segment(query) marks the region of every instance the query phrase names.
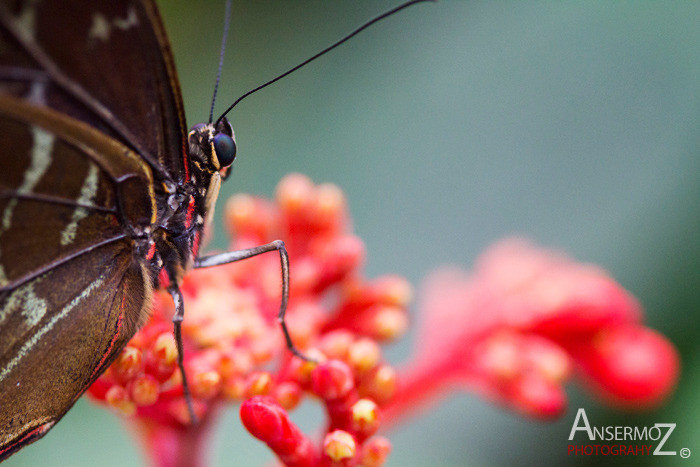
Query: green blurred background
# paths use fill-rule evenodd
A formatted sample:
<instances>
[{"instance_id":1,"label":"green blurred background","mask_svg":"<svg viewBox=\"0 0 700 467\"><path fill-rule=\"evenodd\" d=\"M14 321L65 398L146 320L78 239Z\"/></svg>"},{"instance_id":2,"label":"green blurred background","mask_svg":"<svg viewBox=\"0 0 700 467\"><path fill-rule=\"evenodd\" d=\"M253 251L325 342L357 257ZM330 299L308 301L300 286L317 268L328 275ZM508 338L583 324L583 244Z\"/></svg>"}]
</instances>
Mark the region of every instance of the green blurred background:
<instances>
[{"instance_id":1,"label":"green blurred background","mask_svg":"<svg viewBox=\"0 0 700 467\"><path fill-rule=\"evenodd\" d=\"M577 259L602 265L644 304L650 324L670 337L683 353L683 372L679 389L664 408L642 415L612 411L572 386L570 411L556 424L522 419L471 395L461 394L389 434L395 448L388 465L573 465L614 460L631 465L690 465L700 454L700 347L700 241L700 2L475 2L445 0L413 8L371 29L325 58L243 102L231 116L240 150L233 175L223 190L220 203L233 193L246 192L269 196L282 175L295 171L338 185L347 193L356 232L367 242L369 276L400 272L417 287L430 270L447 263L469 268L480 251L501 237L520 233L543 245L564 249ZM237 96L310 56L366 20L398 3L394 1L235 1L218 108L222 110ZM82 400L46 438L15 456L5 465L142 465L141 451L113 415ZM174 47L190 124L206 120L216 68L224 3L164 0L159 3ZM666 445L670 449L691 448L692 458L616 459L566 457L568 438L576 407L585 407L592 425L646 425L674 421L678 426ZM232 408L216 432L214 465L269 465L270 452L244 432ZM322 414L308 403L294 417L310 433ZM396 363L409 353L411 336L387 352ZM226 245L219 219L213 247Z\"/></svg>"}]
</instances>

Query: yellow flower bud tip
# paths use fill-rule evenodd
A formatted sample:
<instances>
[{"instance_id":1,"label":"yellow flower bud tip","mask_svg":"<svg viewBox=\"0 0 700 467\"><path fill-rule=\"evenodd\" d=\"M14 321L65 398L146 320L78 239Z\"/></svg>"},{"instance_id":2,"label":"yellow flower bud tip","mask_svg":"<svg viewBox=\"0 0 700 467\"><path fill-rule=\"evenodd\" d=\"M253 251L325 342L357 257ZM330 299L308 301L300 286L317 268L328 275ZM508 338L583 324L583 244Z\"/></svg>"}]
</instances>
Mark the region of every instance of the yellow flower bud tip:
<instances>
[{"instance_id":1,"label":"yellow flower bud tip","mask_svg":"<svg viewBox=\"0 0 700 467\"><path fill-rule=\"evenodd\" d=\"M376 423L378 416L378 407L376 403L369 399L360 399L352 406L351 411L353 422L361 427Z\"/></svg>"},{"instance_id":2,"label":"yellow flower bud tip","mask_svg":"<svg viewBox=\"0 0 700 467\"><path fill-rule=\"evenodd\" d=\"M239 221L247 219L253 216L255 212L255 204L252 196L244 194L237 194L230 198L226 205L226 214L234 223L238 223Z\"/></svg>"},{"instance_id":3,"label":"yellow flower bud tip","mask_svg":"<svg viewBox=\"0 0 700 467\"><path fill-rule=\"evenodd\" d=\"M193 395L198 398L206 399L210 399L218 395L221 388L222 379L220 374L215 371L211 370L209 371L198 372L193 375L191 383Z\"/></svg>"},{"instance_id":4,"label":"yellow flower bud tip","mask_svg":"<svg viewBox=\"0 0 700 467\"><path fill-rule=\"evenodd\" d=\"M361 339L351 345L348 352L348 361L358 372L365 372L376 366L380 360L381 356L381 350L379 346L374 340L364 338L366 339Z\"/></svg>"},{"instance_id":5,"label":"yellow flower bud tip","mask_svg":"<svg viewBox=\"0 0 700 467\"><path fill-rule=\"evenodd\" d=\"M159 385L157 380L153 377L149 375L143 375L134 379L131 384L131 396L136 405L141 406L149 406L157 402L159 395Z\"/></svg>"},{"instance_id":6,"label":"yellow flower bud tip","mask_svg":"<svg viewBox=\"0 0 700 467\"><path fill-rule=\"evenodd\" d=\"M522 357L516 341L508 336L497 336L488 342L482 354L483 364L486 370L492 375L503 381L511 380L521 373L522 367Z\"/></svg>"},{"instance_id":7,"label":"yellow flower bud tip","mask_svg":"<svg viewBox=\"0 0 700 467\"><path fill-rule=\"evenodd\" d=\"M290 174L283 178L278 185L276 192L276 199L279 205L286 211L295 211L300 209L308 203L313 196L314 186L309 178L300 174Z\"/></svg>"},{"instance_id":8,"label":"yellow flower bud tip","mask_svg":"<svg viewBox=\"0 0 700 467\"><path fill-rule=\"evenodd\" d=\"M352 435L345 431L341 430L336 430L326 435L324 442L324 453L333 461L338 462L347 459L353 458L357 452L357 445Z\"/></svg>"},{"instance_id":9,"label":"yellow flower bud tip","mask_svg":"<svg viewBox=\"0 0 700 467\"><path fill-rule=\"evenodd\" d=\"M122 351L112 366L114 374L114 376L122 382L124 382L134 377L141 370L143 361L143 355L141 350L132 346L127 346Z\"/></svg>"},{"instance_id":10,"label":"yellow flower bud tip","mask_svg":"<svg viewBox=\"0 0 700 467\"><path fill-rule=\"evenodd\" d=\"M572 370L572 365L568 356L564 352L550 351L548 352L540 352L535 356L533 356L532 364L536 367L537 371L550 381L555 382L563 382L568 378Z\"/></svg>"},{"instance_id":11,"label":"yellow flower bud tip","mask_svg":"<svg viewBox=\"0 0 700 467\"><path fill-rule=\"evenodd\" d=\"M283 382L274 387L274 397L284 409L291 410L299 404L303 395L302 389L298 384L291 382Z\"/></svg>"},{"instance_id":12,"label":"yellow flower bud tip","mask_svg":"<svg viewBox=\"0 0 700 467\"><path fill-rule=\"evenodd\" d=\"M394 305L400 307L404 307L408 305L413 298L413 289L410 283L404 278L397 276L389 276L382 282L381 287L383 298L383 302L389 305Z\"/></svg>"},{"instance_id":13,"label":"yellow flower bud tip","mask_svg":"<svg viewBox=\"0 0 700 467\"><path fill-rule=\"evenodd\" d=\"M354 335L347 331L333 331L323 337L320 345L325 355L331 358L343 360L346 359L350 346L352 345L355 339Z\"/></svg>"},{"instance_id":14,"label":"yellow flower bud tip","mask_svg":"<svg viewBox=\"0 0 700 467\"><path fill-rule=\"evenodd\" d=\"M371 439L364 443L362 451L361 464L364 467L380 467L384 465L388 456L392 449L391 444L385 437L377 437Z\"/></svg>"},{"instance_id":15,"label":"yellow flower bud tip","mask_svg":"<svg viewBox=\"0 0 700 467\"><path fill-rule=\"evenodd\" d=\"M408 319L404 310L400 308L392 307L385 307L376 314L374 322L375 333L378 338L386 340L393 340L402 336L408 328Z\"/></svg>"},{"instance_id":16,"label":"yellow flower bud tip","mask_svg":"<svg viewBox=\"0 0 700 467\"><path fill-rule=\"evenodd\" d=\"M397 381L397 375L395 370L389 365L380 365L379 367L372 371L369 377L369 381L364 382L362 386L363 392L381 403L387 401L393 396L396 391Z\"/></svg>"},{"instance_id":17,"label":"yellow flower bud tip","mask_svg":"<svg viewBox=\"0 0 700 467\"><path fill-rule=\"evenodd\" d=\"M267 395L272 388L273 382L272 376L267 372L255 372L249 376L248 381L247 396L250 397L257 395Z\"/></svg>"},{"instance_id":18,"label":"yellow flower bud tip","mask_svg":"<svg viewBox=\"0 0 700 467\"><path fill-rule=\"evenodd\" d=\"M152 351L159 363L163 365L173 365L176 363L178 354L177 347L172 333L163 333L157 337L152 347Z\"/></svg>"},{"instance_id":19,"label":"yellow flower bud tip","mask_svg":"<svg viewBox=\"0 0 700 467\"><path fill-rule=\"evenodd\" d=\"M329 183L318 185L316 192L316 205L318 213L325 218L334 217L340 213L344 206L345 200L343 193L336 185Z\"/></svg>"},{"instance_id":20,"label":"yellow flower bud tip","mask_svg":"<svg viewBox=\"0 0 700 467\"><path fill-rule=\"evenodd\" d=\"M134 415L136 412L136 405L129 397L128 393L124 387L117 385L113 385L107 392L105 396L105 400L109 407L121 415L128 417Z\"/></svg>"},{"instance_id":21,"label":"yellow flower bud tip","mask_svg":"<svg viewBox=\"0 0 700 467\"><path fill-rule=\"evenodd\" d=\"M293 357L300 362L298 372L298 376L300 377L300 381L308 380L308 379L313 371L318 365L318 364L323 363L328 360L325 354L319 350L314 348L311 348L305 351L305 356L309 358L309 360L302 360L298 357Z\"/></svg>"}]
</instances>

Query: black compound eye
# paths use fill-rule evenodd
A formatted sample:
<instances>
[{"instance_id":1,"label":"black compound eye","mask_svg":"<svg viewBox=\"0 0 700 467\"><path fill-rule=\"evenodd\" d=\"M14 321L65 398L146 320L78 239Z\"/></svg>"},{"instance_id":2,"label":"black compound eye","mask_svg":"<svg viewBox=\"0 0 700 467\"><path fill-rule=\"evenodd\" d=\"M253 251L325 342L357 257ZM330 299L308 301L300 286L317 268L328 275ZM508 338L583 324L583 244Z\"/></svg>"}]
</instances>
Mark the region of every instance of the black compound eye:
<instances>
[{"instance_id":1,"label":"black compound eye","mask_svg":"<svg viewBox=\"0 0 700 467\"><path fill-rule=\"evenodd\" d=\"M236 154L236 145L233 138L223 133L220 133L214 136L214 148L219 162L222 168L230 166L234 161Z\"/></svg>"}]
</instances>

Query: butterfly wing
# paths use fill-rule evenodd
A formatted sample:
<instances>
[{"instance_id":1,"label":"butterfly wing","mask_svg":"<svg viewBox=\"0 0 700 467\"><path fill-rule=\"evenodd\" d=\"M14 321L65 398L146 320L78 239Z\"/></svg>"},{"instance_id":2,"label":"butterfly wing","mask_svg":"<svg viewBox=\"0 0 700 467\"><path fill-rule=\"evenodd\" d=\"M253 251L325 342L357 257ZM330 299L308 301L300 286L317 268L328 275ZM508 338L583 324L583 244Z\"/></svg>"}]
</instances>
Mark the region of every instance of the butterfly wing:
<instances>
[{"instance_id":1,"label":"butterfly wing","mask_svg":"<svg viewBox=\"0 0 700 467\"><path fill-rule=\"evenodd\" d=\"M115 358L134 332L127 326L129 313L143 310L149 300L148 282L143 270L133 263L128 246L121 242L105 246L51 270L4 294L0 301L0 334L3 338L0 348L0 460L44 435L66 412L108 364Z\"/></svg>"},{"instance_id":2,"label":"butterfly wing","mask_svg":"<svg viewBox=\"0 0 700 467\"><path fill-rule=\"evenodd\" d=\"M128 341L145 317L150 299L151 277L144 257L137 249L139 243L124 231L153 223L156 208L150 169L137 155L121 144L80 121L46 107L33 105L28 100L0 94L0 146L5 164L0 172L0 459L43 435L63 415Z\"/></svg>"},{"instance_id":3,"label":"butterfly wing","mask_svg":"<svg viewBox=\"0 0 700 467\"><path fill-rule=\"evenodd\" d=\"M0 90L24 97L31 96L31 85L42 81L47 83L45 105L81 120L122 142L163 169L175 179L185 174L184 155L186 128L180 90L168 41L155 5L151 0L113 0L102 2L87 0L55 0L39 2L35 0L0 0Z\"/></svg>"},{"instance_id":4,"label":"butterfly wing","mask_svg":"<svg viewBox=\"0 0 700 467\"><path fill-rule=\"evenodd\" d=\"M148 268L148 245L139 244L140 229L154 225L156 218L156 190L162 189L160 182L184 180L188 177L184 150L186 129L179 87L167 39L152 0L112 0L104 3L85 0L0 0L0 207L0 460L47 433L121 350L147 314L153 271Z\"/></svg>"}]
</instances>

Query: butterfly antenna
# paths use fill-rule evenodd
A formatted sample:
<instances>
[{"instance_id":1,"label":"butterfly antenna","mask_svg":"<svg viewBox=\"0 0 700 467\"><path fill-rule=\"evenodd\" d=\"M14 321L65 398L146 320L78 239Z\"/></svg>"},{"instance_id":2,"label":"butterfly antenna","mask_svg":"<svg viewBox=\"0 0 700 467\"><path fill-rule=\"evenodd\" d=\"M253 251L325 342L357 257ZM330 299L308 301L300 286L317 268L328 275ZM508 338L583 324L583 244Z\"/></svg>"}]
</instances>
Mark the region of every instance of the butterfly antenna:
<instances>
[{"instance_id":1,"label":"butterfly antenna","mask_svg":"<svg viewBox=\"0 0 700 467\"><path fill-rule=\"evenodd\" d=\"M220 81L222 70L228 33L230 24L231 12L231 0L227 0L225 7L225 20L220 51L219 61L215 85L211 105L209 119L209 123L212 123L216 98Z\"/></svg>"},{"instance_id":2,"label":"butterfly antenna","mask_svg":"<svg viewBox=\"0 0 700 467\"><path fill-rule=\"evenodd\" d=\"M370 20L341 39L296 66L265 83L245 93L230 105L227 109L217 120L217 124L242 100L252 94L274 83L306 65L342 44L361 32L375 23L417 3L430 2L435 2L438 0L411 0L400 5Z\"/></svg>"}]
</instances>

